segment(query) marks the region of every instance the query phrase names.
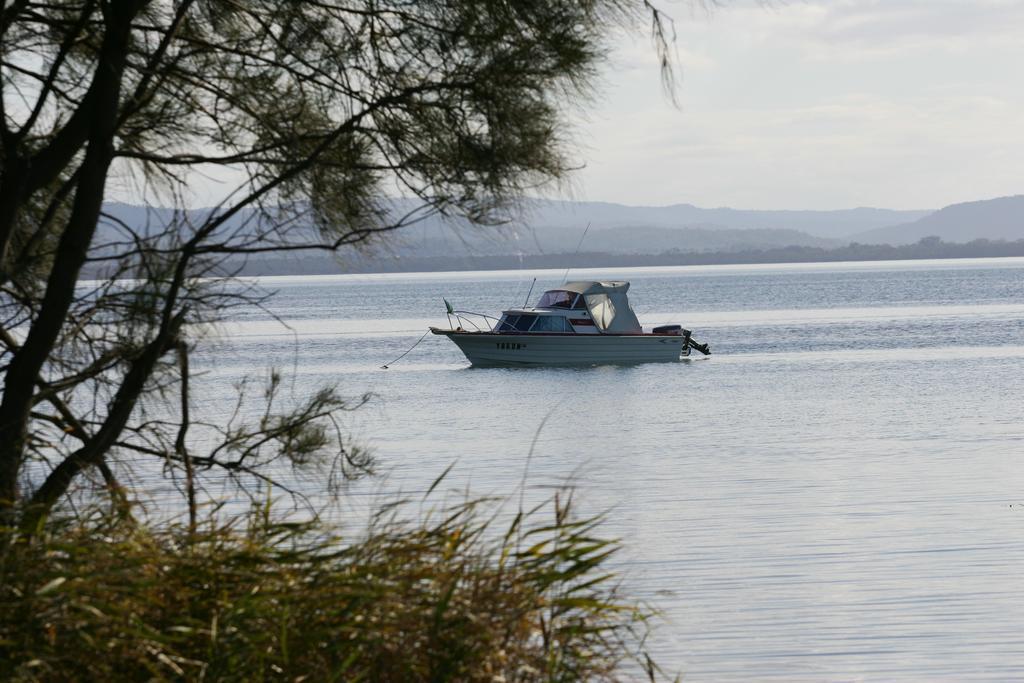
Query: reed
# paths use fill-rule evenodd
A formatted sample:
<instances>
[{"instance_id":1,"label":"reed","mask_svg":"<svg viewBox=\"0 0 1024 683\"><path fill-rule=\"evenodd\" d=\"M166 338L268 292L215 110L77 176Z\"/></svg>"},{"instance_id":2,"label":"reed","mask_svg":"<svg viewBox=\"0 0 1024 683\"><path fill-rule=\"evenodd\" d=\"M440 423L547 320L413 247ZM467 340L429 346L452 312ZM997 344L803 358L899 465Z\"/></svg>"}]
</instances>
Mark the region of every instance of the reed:
<instances>
[{"instance_id":1,"label":"reed","mask_svg":"<svg viewBox=\"0 0 1024 683\"><path fill-rule=\"evenodd\" d=\"M322 522L294 522L265 504L244 519L221 523L215 516L191 531L185 525L145 526L104 514L49 524L45 533L26 542L10 530L0 536L0 679L32 681L112 680L323 681L610 681L658 673L643 649L650 611L622 597L617 580L606 564L619 547L600 533L601 518L576 518L569 496L563 494L501 526L493 501L474 500L436 508L428 515L415 514L410 503L387 506L355 540Z\"/></svg>"}]
</instances>

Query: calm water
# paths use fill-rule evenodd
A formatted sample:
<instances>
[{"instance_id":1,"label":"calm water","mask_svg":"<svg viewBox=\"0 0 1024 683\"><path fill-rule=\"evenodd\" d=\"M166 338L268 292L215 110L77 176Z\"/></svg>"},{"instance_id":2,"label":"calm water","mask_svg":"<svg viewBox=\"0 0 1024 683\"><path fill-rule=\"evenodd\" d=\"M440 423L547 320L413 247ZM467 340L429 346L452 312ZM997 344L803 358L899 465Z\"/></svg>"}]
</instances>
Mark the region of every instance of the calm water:
<instances>
[{"instance_id":1,"label":"calm water","mask_svg":"<svg viewBox=\"0 0 1024 683\"><path fill-rule=\"evenodd\" d=\"M643 324L680 322L713 347L714 356L669 364L554 369L472 369L450 341L431 336L389 370L378 369L410 347L428 326L445 324L443 296L459 308L491 313L522 303L533 276L539 277L533 298L564 275L555 271L265 279L261 284L278 292L267 312L251 311L222 326L223 341L201 361L209 405L220 405L231 382L276 362L297 377L296 390L336 381L347 394L376 393L374 403L350 417L349 429L373 448L387 477L354 489L352 497L420 491L456 459L449 488L482 494L514 492L523 475L532 440L537 440L527 477L531 496L550 483L573 481L586 511L613 510L607 531L627 541L619 562L631 594L653 601L666 613L654 640L659 659L690 681L755 680L1007 680L1024 676L1024 259L824 265L576 270L571 276L631 279L633 305Z\"/></svg>"}]
</instances>

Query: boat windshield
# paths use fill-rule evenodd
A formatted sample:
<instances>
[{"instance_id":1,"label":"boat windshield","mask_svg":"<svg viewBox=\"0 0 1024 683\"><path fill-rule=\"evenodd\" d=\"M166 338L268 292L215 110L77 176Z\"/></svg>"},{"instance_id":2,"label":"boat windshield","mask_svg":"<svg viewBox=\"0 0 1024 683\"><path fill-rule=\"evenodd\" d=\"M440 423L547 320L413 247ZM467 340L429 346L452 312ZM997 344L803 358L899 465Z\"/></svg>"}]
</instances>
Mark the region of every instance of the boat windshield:
<instances>
[{"instance_id":1,"label":"boat windshield","mask_svg":"<svg viewBox=\"0 0 1024 683\"><path fill-rule=\"evenodd\" d=\"M500 332L547 332L570 333L574 331L566 318L554 315L545 316L529 315L507 315L497 325L495 331Z\"/></svg>"},{"instance_id":2,"label":"boat windshield","mask_svg":"<svg viewBox=\"0 0 1024 683\"><path fill-rule=\"evenodd\" d=\"M534 315L508 315L501 321L497 327L497 332L512 332L517 331L524 332L528 331L535 320L538 317Z\"/></svg>"},{"instance_id":3,"label":"boat windshield","mask_svg":"<svg viewBox=\"0 0 1024 683\"><path fill-rule=\"evenodd\" d=\"M551 290L544 293L537 304L537 308L585 309L585 304L583 298L576 293L562 290Z\"/></svg>"},{"instance_id":4,"label":"boat windshield","mask_svg":"<svg viewBox=\"0 0 1024 683\"><path fill-rule=\"evenodd\" d=\"M550 315L546 316L539 316L529 331L533 332L545 332L564 333L573 331L566 318L555 315Z\"/></svg>"}]
</instances>

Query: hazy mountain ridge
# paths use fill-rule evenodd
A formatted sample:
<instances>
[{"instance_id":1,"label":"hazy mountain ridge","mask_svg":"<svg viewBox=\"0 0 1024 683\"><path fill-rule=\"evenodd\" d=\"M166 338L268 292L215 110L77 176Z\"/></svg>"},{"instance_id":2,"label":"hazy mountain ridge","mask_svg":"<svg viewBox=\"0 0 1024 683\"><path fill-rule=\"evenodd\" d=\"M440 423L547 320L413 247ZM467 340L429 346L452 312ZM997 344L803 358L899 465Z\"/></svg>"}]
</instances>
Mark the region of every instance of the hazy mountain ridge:
<instances>
[{"instance_id":1,"label":"hazy mountain ridge","mask_svg":"<svg viewBox=\"0 0 1024 683\"><path fill-rule=\"evenodd\" d=\"M950 242L963 243L978 239L1014 241L1024 238L1024 194L1005 197L954 204L911 222L867 231L851 236L854 241L868 244L883 243L899 245L913 243L925 237L934 236Z\"/></svg>"},{"instance_id":2,"label":"hazy mountain ridge","mask_svg":"<svg viewBox=\"0 0 1024 683\"><path fill-rule=\"evenodd\" d=\"M387 242L371 252L379 255L408 256L449 256L454 253L479 256L522 254L532 255L573 252L579 246L586 251L632 254L674 250L687 251L718 251L739 248L765 248L790 245L828 247L842 245L841 241L815 237L795 230L773 229L734 229L711 226L669 228L639 224L608 228L569 226L533 227L515 224L486 228L464 225L435 224L409 227L390 237Z\"/></svg>"},{"instance_id":3,"label":"hazy mountain ridge","mask_svg":"<svg viewBox=\"0 0 1024 683\"><path fill-rule=\"evenodd\" d=\"M575 202L552 200L532 200L526 204L524 216L529 223L538 227L553 225L573 225L584 226L588 223L597 228L637 225L672 228L711 226L728 229L781 229L799 231L812 236L835 239L877 228L913 221L930 214L934 210L894 210L863 207L833 210L759 210L723 208L703 208L684 203L659 207L634 206L597 202Z\"/></svg>"},{"instance_id":4,"label":"hazy mountain ridge","mask_svg":"<svg viewBox=\"0 0 1024 683\"><path fill-rule=\"evenodd\" d=\"M671 207L629 207L624 205L540 200L528 200L523 212L503 225L480 227L463 220L432 217L364 245L366 251L378 257L437 256L465 255L472 256L561 253L574 251L586 231L583 250L629 254L674 250L689 251L714 251L796 245L818 247L839 246L843 241L813 235L793 228L773 226L777 218L756 217L759 212L741 212L728 217L734 222L711 222L698 220L734 210L706 210L686 205ZM175 216L171 209L108 202L103 209L111 218L102 220L94 243L123 241L126 234L117 224L123 223L143 234L153 234ZM891 217L902 213L877 210L852 210L863 215L853 218L834 211L841 223L869 227L879 223L880 216ZM223 234L244 229L253 212L241 211L220 229ZM408 200L393 200L391 212L397 216L412 207ZM198 223L211 209L198 209L188 213L192 223ZM751 217L740 220L740 213Z\"/></svg>"},{"instance_id":5,"label":"hazy mountain ridge","mask_svg":"<svg viewBox=\"0 0 1024 683\"><path fill-rule=\"evenodd\" d=\"M506 225L477 227L464 220L433 217L372 242L357 252L346 252L344 259L354 265L361 260L380 262L387 259L513 257L572 254L577 251L615 255L647 255L665 253L732 253L787 248L836 249L850 243L900 245L914 243L924 237L937 236L950 243L964 243L979 239L1015 241L1024 238L1024 195L951 205L938 211L903 211L863 208L829 211L759 211L722 208L705 209L686 204L658 207L634 207L621 204L528 199ZM99 227L96 243L124 238L116 222L123 222L148 235L172 218L172 210L110 203L104 208L114 219ZM245 231L253 211L241 211L223 227L224 232ZM412 207L411 200L390 200L392 213L400 214ZM198 209L189 216L195 222L207 215L210 209ZM308 235L304 226L297 226L298 233Z\"/></svg>"}]
</instances>

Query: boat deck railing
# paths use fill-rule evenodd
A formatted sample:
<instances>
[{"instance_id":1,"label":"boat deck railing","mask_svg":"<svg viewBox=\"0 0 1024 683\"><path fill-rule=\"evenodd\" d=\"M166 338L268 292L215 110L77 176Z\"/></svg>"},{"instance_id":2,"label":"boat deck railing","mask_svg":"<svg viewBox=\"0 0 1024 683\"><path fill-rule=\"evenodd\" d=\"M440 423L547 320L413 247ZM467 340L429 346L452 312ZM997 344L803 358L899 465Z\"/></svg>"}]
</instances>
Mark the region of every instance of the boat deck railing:
<instances>
[{"instance_id":1,"label":"boat deck railing","mask_svg":"<svg viewBox=\"0 0 1024 683\"><path fill-rule=\"evenodd\" d=\"M477 331L481 332L486 331L490 331L501 319L485 314L476 312L461 310L455 310L448 314L449 323L451 326L451 317L454 316L458 324L458 328L467 329L470 325ZM494 325L490 325L487 321L494 321Z\"/></svg>"}]
</instances>

